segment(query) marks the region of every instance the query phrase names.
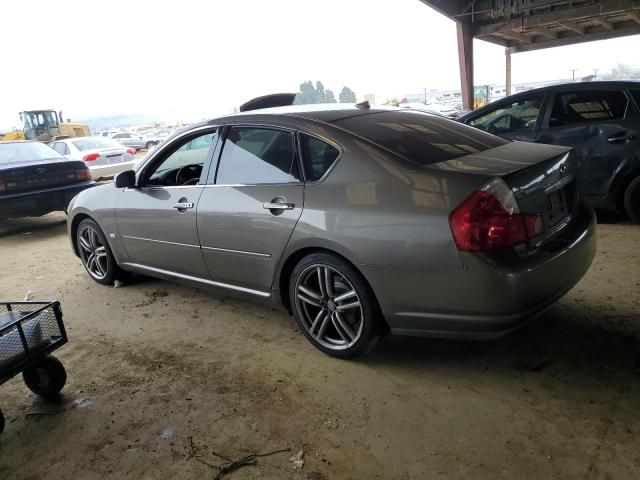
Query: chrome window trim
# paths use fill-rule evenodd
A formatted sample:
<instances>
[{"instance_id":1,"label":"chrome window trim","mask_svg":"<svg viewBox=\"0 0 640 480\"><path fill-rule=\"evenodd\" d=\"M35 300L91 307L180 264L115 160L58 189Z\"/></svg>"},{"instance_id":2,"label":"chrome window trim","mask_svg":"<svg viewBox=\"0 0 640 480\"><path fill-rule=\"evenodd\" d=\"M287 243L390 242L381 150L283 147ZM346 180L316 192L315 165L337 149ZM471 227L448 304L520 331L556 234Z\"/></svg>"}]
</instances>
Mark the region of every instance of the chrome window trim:
<instances>
[{"instance_id":1,"label":"chrome window trim","mask_svg":"<svg viewBox=\"0 0 640 480\"><path fill-rule=\"evenodd\" d=\"M188 244L159 240L155 239L151 239L140 237L130 236L126 235L122 235L122 239L129 239L161 244L168 245L183 247L192 248L200 248L200 245Z\"/></svg>"},{"instance_id":2,"label":"chrome window trim","mask_svg":"<svg viewBox=\"0 0 640 480\"><path fill-rule=\"evenodd\" d=\"M219 187L254 187L277 186L304 186L304 183L300 182L295 183L271 183L249 184L212 184L200 185L204 188Z\"/></svg>"},{"instance_id":3,"label":"chrome window trim","mask_svg":"<svg viewBox=\"0 0 640 480\"><path fill-rule=\"evenodd\" d=\"M231 249L222 248L216 247L200 246L204 250L216 251L225 253L238 254L242 255L258 257L270 259L271 258L271 254L262 253Z\"/></svg>"},{"instance_id":4,"label":"chrome window trim","mask_svg":"<svg viewBox=\"0 0 640 480\"><path fill-rule=\"evenodd\" d=\"M200 283L211 286L218 287L250 294L264 298L268 298L271 297L271 293L261 291L235 285L218 282L188 275L143 265L134 263L123 263L123 266L126 266L169 276L186 280Z\"/></svg>"}]
</instances>

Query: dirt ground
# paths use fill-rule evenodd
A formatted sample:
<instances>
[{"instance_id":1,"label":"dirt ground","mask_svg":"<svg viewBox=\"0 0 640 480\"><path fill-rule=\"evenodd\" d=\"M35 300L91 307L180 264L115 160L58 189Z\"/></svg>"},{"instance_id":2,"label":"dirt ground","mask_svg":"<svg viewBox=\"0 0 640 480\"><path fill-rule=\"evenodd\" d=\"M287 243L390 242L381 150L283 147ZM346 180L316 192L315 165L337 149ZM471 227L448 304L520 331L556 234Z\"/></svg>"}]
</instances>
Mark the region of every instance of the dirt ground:
<instances>
[{"instance_id":1,"label":"dirt ground","mask_svg":"<svg viewBox=\"0 0 640 480\"><path fill-rule=\"evenodd\" d=\"M212 452L234 459L287 447L291 451L258 458L256 466L241 469L224 478L239 479L639 479L640 471L640 227L623 224L601 224L597 257L587 277L537 321L499 341L476 343L386 337L366 359L347 362L332 359L313 349L284 312L227 297L215 297L178 284L137 277L121 288L103 287L91 281L68 246L63 215L53 214L42 218L11 221L0 224L0 297L21 300L30 289L35 299L60 299L71 342L56 353L68 370L68 381L59 404L47 404L29 392L19 376L0 387L0 404L8 423L0 439L0 479L212 479L218 471L211 465L225 462ZM289 457L303 449L305 466L296 470Z\"/></svg>"}]
</instances>

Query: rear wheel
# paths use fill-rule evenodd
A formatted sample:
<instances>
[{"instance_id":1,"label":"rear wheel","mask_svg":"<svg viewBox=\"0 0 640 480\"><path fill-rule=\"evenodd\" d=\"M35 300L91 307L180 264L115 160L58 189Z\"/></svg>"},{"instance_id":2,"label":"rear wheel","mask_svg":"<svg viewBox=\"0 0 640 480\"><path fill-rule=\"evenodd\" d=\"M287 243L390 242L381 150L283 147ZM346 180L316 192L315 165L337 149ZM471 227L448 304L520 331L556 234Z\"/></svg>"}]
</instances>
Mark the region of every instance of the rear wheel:
<instances>
[{"instance_id":1,"label":"rear wheel","mask_svg":"<svg viewBox=\"0 0 640 480\"><path fill-rule=\"evenodd\" d=\"M151 141L146 143L146 149L149 150L155 146L156 144L156 142L153 142Z\"/></svg>"},{"instance_id":2,"label":"rear wheel","mask_svg":"<svg viewBox=\"0 0 640 480\"><path fill-rule=\"evenodd\" d=\"M290 285L289 296L297 324L311 343L326 354L340 358L354 358L367 352L377 341L380 317L376 301L365 280L350 264L335 255L323 253L309 255L301 260L293 270Z\"/></svg>"},{"instance_id":3,"label":"rear wheel","mask_svg":"<svg viewBox=\"0 0 640 480\"><path fill-rule=\"evenodd\" d=\"M640 176L632 181L625 190L624 199L624 205L625 211L633 223L640 224Z\"/></svg>"},{"instance_id":4,"label":"rear wheel","mask_svg":"<svg viewBox=\"0 0 640 480\"><path fill-rule=\"evenodd\" d=\"M4 430L5 426L5 420L2 412L0 409L0 432L1 434Z\"/></svg>"},{"instance_id":5,"label":"rear wheel","mask_svg":"<svg viewBox=\"0 0 640 480\"><path fill-rule=\"evenodd\" d=\"M67 377L66 371L60 361L51 355L47 355L37 362L34 366L23 371L23 378L26 385L32 392L45 398L55 398L65 385Z\"/></svg>"},{"instance_id":6,"label":"rear wheel","mask_svg":"<svg viewBox=\"0 0 640 480\"><path fill-rule=\"evenodd\" d=\"M109 247L108 243L104 234L96 222L90 219L84 219L79 225L76 234L77 247L80 257L85 268L93 280L99 283L106 285L112 284L114 280L122 278L123 272L118 266Z\"/></svg>"}]
</instances>

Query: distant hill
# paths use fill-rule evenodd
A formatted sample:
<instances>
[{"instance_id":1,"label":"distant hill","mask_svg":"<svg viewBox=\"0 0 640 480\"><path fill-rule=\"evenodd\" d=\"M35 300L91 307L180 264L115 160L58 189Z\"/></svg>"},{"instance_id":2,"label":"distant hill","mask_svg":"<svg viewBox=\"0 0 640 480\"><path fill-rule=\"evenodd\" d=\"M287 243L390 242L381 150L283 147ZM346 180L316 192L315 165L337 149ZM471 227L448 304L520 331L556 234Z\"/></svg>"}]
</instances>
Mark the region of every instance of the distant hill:
<instances>
[{"instance_id":1,"label":"distant hill","mask_svg":"<svg viewBox=\"0 0 640 480\"><path fill-rule=\"evenodd\" d=\"M126 115L119 115L102 117L88 118L80 118L76 119L72 118L71 120L87 124L91 130L93 134L104 130L119 128L123 128L138 125L150 124L155 122L159 122L163 120L160 116L144 114L130 114Z\"/></svg>"}]
</instances>

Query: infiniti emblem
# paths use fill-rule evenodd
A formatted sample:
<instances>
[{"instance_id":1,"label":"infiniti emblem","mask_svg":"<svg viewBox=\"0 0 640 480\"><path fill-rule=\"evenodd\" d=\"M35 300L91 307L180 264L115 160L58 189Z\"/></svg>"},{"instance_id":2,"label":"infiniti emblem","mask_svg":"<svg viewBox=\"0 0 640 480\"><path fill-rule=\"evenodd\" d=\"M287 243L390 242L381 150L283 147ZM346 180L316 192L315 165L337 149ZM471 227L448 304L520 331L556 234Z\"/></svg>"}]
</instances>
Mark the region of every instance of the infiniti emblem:
<instances>
[{"instance_id":1,"label":"infiniti emblem","mask_svg":"<svg viewBox=\"0 0 640 480\"><path fill-rule=\"evenodd\" d=\"M567 171L567 167L565 163L561 163L559 167L559 171L561 174L565 174Z\"/></svg>"}]
</instances>

